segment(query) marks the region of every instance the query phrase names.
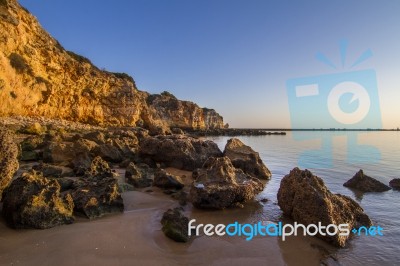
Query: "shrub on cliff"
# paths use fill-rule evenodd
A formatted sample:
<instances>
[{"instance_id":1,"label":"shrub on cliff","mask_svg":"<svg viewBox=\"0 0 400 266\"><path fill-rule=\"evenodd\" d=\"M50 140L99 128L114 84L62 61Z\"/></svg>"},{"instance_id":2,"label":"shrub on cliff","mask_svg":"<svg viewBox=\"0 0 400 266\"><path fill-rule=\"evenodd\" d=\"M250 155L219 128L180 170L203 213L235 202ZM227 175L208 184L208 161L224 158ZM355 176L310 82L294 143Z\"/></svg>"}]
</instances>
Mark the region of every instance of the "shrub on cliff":
<instances>
[{"instance_id":1,"label":"shrub on cliff","mask_svg":"<svg viewBox=\"0 0 400 266\"><path fill-rule=\"evenodd\" d=\"M11 53L9 56L10 63L13 68L19 73L32 73L32 69L31 68L26 61L22 56L16 53Z\"/></svg>"}]
</instances>

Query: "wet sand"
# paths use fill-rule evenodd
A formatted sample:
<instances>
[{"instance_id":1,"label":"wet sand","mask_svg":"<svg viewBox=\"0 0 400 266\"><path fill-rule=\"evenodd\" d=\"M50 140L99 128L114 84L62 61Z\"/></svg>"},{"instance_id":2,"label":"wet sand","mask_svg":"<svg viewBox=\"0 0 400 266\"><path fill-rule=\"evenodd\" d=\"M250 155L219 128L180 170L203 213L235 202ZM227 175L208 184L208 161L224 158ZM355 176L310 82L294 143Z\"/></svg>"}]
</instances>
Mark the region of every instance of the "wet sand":
<instances>
[{"instance_id":1,"label":"wet sand","mask_svg":"<svg viewBox=\"0 0 400 266\"><path fill-rule=\"evenodd\" d=\"M257 265L320 265L321 252L317 249L310 246L310 242L301 237L293 237L284 242L275 237L258 237L248 241L241 237L213 237L201 236L193 238L189 243L177 243L165 237L161 230L160 220L164 211L171 207L175 207L178 203L157 189L150 193L135 191L130 191L123 194L125 209L123 214L110 215L96 220L90 221L84 218L78 218L74 224L62 226L44 230L14 230L7 227L1 218L0 223L0 265L154 265L242 265L246 264ZM214 223L249 222L255 219L255 214L259 208L259 203L254 202L246 205L244 209L233 209L218 211L205 211L192 209L190 204L184 208L188 216L197 220L197 223Z\"/></svg>"}]
</instances>

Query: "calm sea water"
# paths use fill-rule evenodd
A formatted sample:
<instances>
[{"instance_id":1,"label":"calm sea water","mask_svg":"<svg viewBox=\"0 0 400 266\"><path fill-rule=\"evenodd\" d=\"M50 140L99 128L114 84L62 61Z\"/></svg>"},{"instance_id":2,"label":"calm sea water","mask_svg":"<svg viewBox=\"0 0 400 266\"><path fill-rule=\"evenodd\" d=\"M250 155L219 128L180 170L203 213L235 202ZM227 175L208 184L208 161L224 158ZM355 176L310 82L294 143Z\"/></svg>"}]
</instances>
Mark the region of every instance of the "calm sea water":
<instances>
[{"instance_id":1,"label":"calm sea water","mask_svg":"<svg viewBox=\"0 0 400 266\"><path fill-rule=\"evenodd\" d=\"M380 193L367 193L361 194L344 187L343 183L352 177L359 169L363 169L365 174L375 178L386 184L392 179L400 177L400 132L312 132L288 132L286 136L263 136L239 137L243 142L259 152L261 157L272 173L273 177L259 197L266 197L272 202L263 210L262 219L275 220L279 218L281 214L277 202L276 196L282 177L287 174L294 166L312 166L307 168L323 179L326 185L332 192L346 195L356 200L364 209L376 225L380 225L383 229L384 236L357 236L351 240L349 245L343 249L332 249L341 264L346 265L400 265L400 191L392 191ZM223 150L229 137L209 137ZM368 145L371 147L357 148L356 143L360 145Z\"/></svg>"}]
</instances>

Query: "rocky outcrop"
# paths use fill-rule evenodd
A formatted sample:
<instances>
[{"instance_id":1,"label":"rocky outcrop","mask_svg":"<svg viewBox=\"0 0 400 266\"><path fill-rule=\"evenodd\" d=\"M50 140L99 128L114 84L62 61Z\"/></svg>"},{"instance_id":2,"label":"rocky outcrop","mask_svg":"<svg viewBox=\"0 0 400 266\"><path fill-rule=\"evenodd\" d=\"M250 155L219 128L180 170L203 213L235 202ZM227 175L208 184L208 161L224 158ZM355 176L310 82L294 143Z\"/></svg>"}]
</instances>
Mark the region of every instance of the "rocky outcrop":
<instances>
[{"instance_id":1,"label":"rocky outcrop","mask_svg":"<svg viewBox=\"0 0 400 266\"><path fill-rule=\"evenodd\" d=\"M189 242L188 227L189 219L183 215L181 208L175 208L173 209L168 209L163 215L161 220L162 228L163 233L168 237L173 240L177 242Z\"/></svg>"},{"instance_id":2,"label":"rocky outcrop","mask_svg":"<svg viewBox=\"0 0 400 266\"><path fill-rule=\"evenodd\" d=\"M395 190L400 190L400 178L394 178L396 179L392 179L389 183L390 187L391 187Z\"/></svg>"},{"instance_id":3,"label":"rocky outcrop","mask_svg":"<svg viewBox=\"0 0 400 266\"><path fill-rule=\"evenodd\" d=\"M77 182L76 188L71 192L75 206L75 210L83 214L90 219L97 218L109 213L122 212L124 208L123 201L118 186L118 182L113 176L112 172L108 164L98 156L93 161L90 168L82 179Z\"/></svg>"},{"instance_id":4,"label":"rocky outcrop","mask_svg":"<svg viewBox=\"0 0 400 266\"><path fill-rule=\"evenodd\" d=\"M41 116L98 125L110 126L140 126L159 133L167 132L170 125L191 128L213 128L222 126L222 117L212 110L201 108L193 103L171 99L168 94L152 95L138 90L132 77L124 73L113 73L101 70L92 64L89 59L66 50L40 26L35 17L19 5L16 0L2 0L0 7L0 57L0 116L20 115L25 116Z\"/></svg>"},{"instance_id":5,"label":"rocky outcrop","mask_svg":"<svg viewBox=\"0 0 400 266\"><path fill-rule=\"evenodd\" d=\"M34 172L32 173L25 173L20 177L14 180L10 186L6 190L4 194L2 214L8 225L14 228L30 228L45 229L64 224L69 224L74 221L73 214L74 204L70 194L60 195L60 185L54 180L48 179Z\"/></svg>"},{"instance_id":6,"label":"rocky outcrop","mask_svg":"<svg viewBox=\"0 0 400 266\"><path fill-rule=\"evenodd\" d=\"M291 172L282 179L278 193L278 204L285 215L290 217L297 222L305 225L321 223L323 227L332 224L338 225L341 224L349 224L349 229L372 225L371 221L357 202L346 196L338 194L332 194L325 185L322 179L314 175L308 170L301 170L295 167ZM318 237L336 246L344 247L349 237L345 235L340 236L338 232L334 236L317 234Z\"/></svg>"},{"instance_id":7,"label":"rocky outcrop","mask_svg":"<svg viewBox=\"0 0 400 266\"><path fill-rule=\"evenodd\" d=\"M169 126L179 128L186 128L204 130L218 128L223 128L223 119L214 109L201 108L192 102L186 101L181 101L171 94L167 92L164 92L159 95L150 95L147 99L147 103L156 110L162 120L166 121Z\"/></svg>"},{"instance_id":8,"label":"rocky outcrop","mask_svg":"<svg viewBox=\"0 0 400 266\"><path fill-rule=\"evenodd\" d=\"M154 179L153 186L159 187L165 189L181 189L185 186L179 176L175 176L168 173L163 169L158 169L155 173Z\"/></svg>"},{"instance_id":9,"label":"rocky outcrop","mask_svg":"<svg viewBox=\"0 0 400 266\"><path fill-rule=\"evenodd\" d=\"M42 163L40 163L34 166L31 168L37 172L41 172L44 177L49 177L56 178L70 176L74 176L73 170L67 167L58 166Z\"/></svg>"},{"instance_id":10,"label":"rocky outcrop","mask_svg":"<svg viewBox=\"0 0 400 266\"><path fill-rule=\"evenodd\" d=\"M222 156L222 153L214 142L210 141L197 139L180 135L173 135L171 136L161 136L145 138L140 144L140 153L141 157L153 160L154 162L163 163L167 166L191 171L202 166L205 161L210 157L217 157Z\"/></svg>"},{"instance_id":11,"label":"rocky outcrop","mask_svg":"<svg viewBox=\"0 0 400 266\"><path fill-rule=\"evenodd\" d=\"M4 130L0 130L0 201L1 199L3 190L8 186L11 181L14 174L19 168L19 164L17 159L18 155L18 146L14 143L14 139L13 134L9 131Z\"/></svg>"},{"instance_id":12,"label":"rocky outcrop","mask_svg":"<svg viewBox=\"0 0 400 266\"><path fill-rule=\"evenodd\" d=\"M382 192L387 191L391 189L390 187L371 177L364 174L363 170L359 170L352 178L343 184L343 186L358 190L362 192Z\"/></svg>"},{"instance_id":13,"label":"rocky outcrop","mask_svg":"<svg viewBox=\"0 0 400 266\"><path fill-rule=\"evenodd\" d=\"M236 138L231 138L233 139L228 140L224 150L224 156L227 156L235 167L242 169L245 173L257 178L266 180L270 179L272 175L269 169L265 165L261 159L258 152L256 152L250 147L246 145Z\"/></svg>"},{"instance_id":14,"label":"rocky outcrop","mask_svg":"<svg viewBox=\"0 0 400 266\"><path fill-rule=\"evenodd\" d=\"M240 206L241 204L254 198L255 195L262 191L264 187L262 183L257 179L245 174L242 170L234 167L228 157L212 157L205 162L203 168L196 170L193 174L195 180L190 189L189 199L195 207L200 208L222 209L235 206Z\"/></svg>"}]
</instances>

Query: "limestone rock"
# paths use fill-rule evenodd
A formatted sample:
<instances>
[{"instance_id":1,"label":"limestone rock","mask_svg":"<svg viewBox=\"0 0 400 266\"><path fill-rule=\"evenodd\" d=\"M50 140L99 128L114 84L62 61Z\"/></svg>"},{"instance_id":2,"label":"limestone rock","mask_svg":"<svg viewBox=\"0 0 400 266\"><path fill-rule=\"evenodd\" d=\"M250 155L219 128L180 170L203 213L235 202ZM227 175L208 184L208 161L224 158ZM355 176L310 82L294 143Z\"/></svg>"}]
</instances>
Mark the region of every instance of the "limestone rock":
<instances>
[{"instance_id":1,"label":"limestone rock","mask_svg":"<svg viewBox=\"0 0 400 266\"><path fill-rule=\"evenodd\" d=\"M158 169L155 174L154 179L153 185L164 189L181 189L185 186L179 176L175 176L167 173L164 169Z\"/></svg>"},{"instance_id":2,"label":"limestone rock","mask_svg":"<svg viewBox=\"0 0 400 266\"><path fill-rule=\"evenodd\" d=\"M322 179L314 175L308 170L301 170L295 167L291 172L282 179L278 193L278 203L283 213L297 222L305 225L314 224L318 225L319 221L324 226L331 224L339 225L340 224L349 224L349 229L372 225L371 221L357 202L346 196L338 194L332 194L325 185ZM317 234L318 237L336 246L343 247L345 246L349 236L340 236L338 232L336 235L331 236L327 235L325 236Z\"/></svg>"},{"instance_id":3,"label":"limestone rock","mask_svg":"<svg viewBox=\"0 0 400 266\"><path fill-rule=\"evenodd\" d=\"M163 163L168 166L191 171L202 166L205 161L210 157L218 157L222 156L222 153L214 142L210 141L197 139L180 135L174 135L170 136L166 136L148 137L141 141L140 146L140 155L144 158L150 158L156 162Z\"/></svg>"},{"instance_id":4,"label":"limestone rock","mask_svg":"<svg viewBox=\"0 0 400 266\"><path fill-rule=\"evenodd\" d=\"M227 141L224 151L224 156L227 156L231 161L234 166L243 170L247 174L251 175L254 177L261 179L265 179L267 180L271 178L271 173L269 169L265 165L261 159L258 153L256 152L250 147L244 144L237 138L233 138Z\"/></svg>"},{"instance_id":5,"label":"limestone rock","mask_svg":"<svg viewBox=\"0 0 400 266\"><path fill-rule=\"evenodd\" d=\"M181 208L175 208L173 209L168 209L163 215L161 222L162 226L162 230L165 235L171 239L177 242L189 242L188 227L189 219L183 215Z\"/></svg>"},{"instance_id":6,"label":"limestone rock","mask_svg":"<svg viewBox=\"0 0 400 266\"><path fill-rule=\"evenodd\" d=\"M0 199L1 201L3 191L10 183L15 173L19 169L19 164L17 159L18 155L18 146L14 142L14 138L13 134L9 131L4 130L0 130Z\"/></svg>"},{"instance_id":7,"label":"limestone rock","mask_svg":"<svg viewBox=\"0 0 400 266\"><path fill-rule=\"evenodd\" d=\"M131 162L126 169L125 176L127 182L137 188L142 188L151 186L153 182L154 174L154 170L152 169L147 165L142 163L143 164L136 165L132 162Z\"/></svg>"},{"instance_id":8,"label":"limestone rock","mask_svg":"<svg viewBox=\"0 0 400 266\"><path fill-rule=\"evenodd\" d=\"M197 170L195 175L197 180L191 186L189 198L193 205L198 208L203 208L222 209L239 205L254 198L254 196L262 191L265 186L257 179L245 174L242 170L234 167L228 157L210 157L204 164L203 168Z\"/></svg>"},{"instance_id":9,"label":"limestone rock","mask_svg":"<svg viewBox=\"0 0 400 266\"><path fill-rule=\"evenodd\" d=\"M75 188L71 193L75 206L75 210L83 214L90 219L97 218L110 213L123 212L124 207L122 198L119 189L117 180L113 176L112 172L107 163L99 157L96 157L93 161L90 168L82 179L74 184Z\"/></svg>"},{"instance_id":10,"label":"limestone rock","mask_svg":"<svg viewBox=\"0 0 400 266\"><path fill-rule=\"evenodd\" d=\"M359 170L352 178L343 184L343 186L351 188L356 189L362 192L382 192L387 191L391 189L390 187L371 177L364 174L363 170Z\"/></svg>"},{"instance_id":11,"label":"limestone rock","mask_svg":"<svg viewBox=\"0 0 400 266\"><path fill-rule=\"evenodd\" d=\"M7 224L14 228L32 228L45 229L64 224L69 224L74 221L73 214L74 205L70 193L63 196L60 193L60 186L56 181L45 178L41 175L34 172L32 173L25 173L20 177L14 180L4 193L3 206L2 212Z\"/></svg>"}]
</instances>

